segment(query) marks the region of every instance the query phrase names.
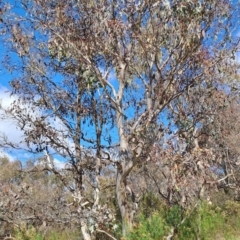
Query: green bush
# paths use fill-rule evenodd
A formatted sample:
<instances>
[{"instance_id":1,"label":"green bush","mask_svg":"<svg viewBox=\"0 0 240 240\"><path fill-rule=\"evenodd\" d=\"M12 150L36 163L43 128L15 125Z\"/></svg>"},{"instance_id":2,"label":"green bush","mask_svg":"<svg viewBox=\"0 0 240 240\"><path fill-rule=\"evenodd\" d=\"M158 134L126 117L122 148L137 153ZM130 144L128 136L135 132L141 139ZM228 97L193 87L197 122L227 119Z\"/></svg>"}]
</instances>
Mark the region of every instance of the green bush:
<instances>
[{"instance_id":1,"label":"green bush","mask_svg":"<svg viewBox=\"0 0 240 240\"><path fill-rule=\"evenodd\" d=\"M209 239L215 239L216 235L219 234L224 227L225 221L224 216L220 210L220 208L217 208L211 205L207 204L203 202L200 206L193 211L190 215L186 217L186 219L183 224L178 227L177 231L177 235L175 239L183 240L188 239L201 239L205 240Z\"/></svg>"},{"instance_id":2,"label":"green bush","mask_svg":"<svg viewBox=\"0 0 240 240\"><path fill-rule=\"evenodd\" d=\"M62 231L52 230L47 231L47 232L44 236L36 230L37 229L32 226L28 227L27 228L25 224L22 224L20 227L15 229L14 234L14 239L17 240L67 240L80 240L82 239L80 231L71 229L68 230L68 229Z\"/></svg>"},{"instance_id":3,"label":"green bush","mask_svg":"<svg viewBox=\"0 0 240 240\"><path fill-rule=\"evenodd\" d=\"M175 228L179 225L182 219L182 211L180 206L179 205L175 205L171 207L166 211L165 220L166 218L166 223L170 226L174 227Z\"/></svg>"},{"instance_id":4,"label":"green bush","mask_svg":"<svg viewBox=\"0 0 240 240\"><path fill-rule=\"evenodd\" d=\"M80 240L82 239L80 231L73 230L69 231L67 230L58 232L54 230L50 231L44 238L44 240L67 240L65 239L70 240Z\"/></svg>"},{"instance_id":5,"label":"green bush","mask_svg":"<svg viewBox=\"0 0 240 240\"><path fill-rule=\"evenodd\" d=\"M30 226L31 227L26 227L25 223L24 225L23 223L19 228L15 229L14 239L17 240L43 240L42 236L40 235L42 234L37 233L37 231L34 227Z\"/></svg>"},{"instance_id":6,"label":"green bush","mask_svg":"<svg viewBox=\"0 0 240 240\"><path fill-rule=\"evenodd\" d=\"M161 215L158 212L154 212L151 217L147 218L142 215L141 214L140 221L140 222L129 235L128 238L130 240L151 240L158 239L158 240L163 238L169 230L168 226L167 225Z\"/></svg>"},{"instance_id":7,"label":"green bush","mask_svg":"<svg viewBox=\"0 0 240 240\"><path fill-rule=\"evenodd\" d=\"M159 240L163 239L170 234L170 229L174 228L174 240L184 240L188 239L192 240L196 239L207 240L219 240L217 239L235 240L239 239L240 231L240 204L233 201L228 201L221 208L204 202L194 209L190 209L187 211L182 211L181 206L176 205L166 208L165 206L152 214L148 217L144 214L141 215L138 220L138 224L134 228L130 235L126 238L129 240Z\"/></svg>"},{"instance_id":8,"label":"green bush","mask_svg":"<svg viewBox=\"0 0 240 240\"><path fill-rule=\"evenodd\" d=\"M146 218L151 216L153 213L157 211L158 212L163 211L164 214L166 206L165 204L164 206L164 202L160 199L154 193L150 192L143 196L143 197L140 204L140 210L141 214L145 216Z\"/></svg>"}]
</instances>

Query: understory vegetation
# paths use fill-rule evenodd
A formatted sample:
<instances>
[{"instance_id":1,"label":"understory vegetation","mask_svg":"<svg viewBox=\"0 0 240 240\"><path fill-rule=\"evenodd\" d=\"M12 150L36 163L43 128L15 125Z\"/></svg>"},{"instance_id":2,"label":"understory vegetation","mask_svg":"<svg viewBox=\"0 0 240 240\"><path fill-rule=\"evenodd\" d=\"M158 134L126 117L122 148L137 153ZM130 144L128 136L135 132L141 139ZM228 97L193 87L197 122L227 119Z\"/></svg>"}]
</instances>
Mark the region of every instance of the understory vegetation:
<instances>
[{"instance_id":1,"label":"understory vegetation","mask_svg":"<svg viewBox=\"0 0 240 240\"><path fill-rule=\"evenodd\" d=\"M132 240L151 240L166 239L166 236L170 236L171 231L172 233L170 239L182 240L189 239L215 240L222 239L230 240L229 239L235 240L239 239L240 216L239 218L240 204L233 201L226 201L223 205L219 206L205 202L199 202L193 210L189 211L184 211L177 205L170 207L163 207L160 209L155 211L148 217L142 215L139 217L139 221L130 235L127 239Z\"/></svg>"},{"instance_id":2,"label":"understory vegetation","mask_svg":"<svg viewBox=\"0 0 240 240\"><path fill-rule=\"evenodd\" d=\"M184 240L188 239L211 240L238 240L240 232L240 203L232 200L228 200L220 205L210 203L205 201L197 202L193 209L184 210L178 205L168 206L158 201L158 203L155 207L150 209L143 205L141 211L138 215L132 231L124 238L121 237L120 229L117 229L111 233L116 239L129 240L159 240L163 239ZM12 239L21 240L77 240L82 239L80 230L76 228L70 229L56 229L50 228L46 231L39 230L39 226L34 227L23 225L18 228L14 228L9 231L9 236L12 236ZM107 239L113 239L103 235L99 234L97 238L102 240ZM150 194L151 198L155 196ZM147 201L143 203L148 204Z\"/></svg>"},{"instance_id":3,"label":"understory vegetation","mask_svg":"<svg viewBox=\"0 0 240 240\"><path fill-rule=\"evenodd\" d=\"M134 222L132 230L123 238L121 228L121 219L118 208L114 199L114 193L111 188L106 190L100 201L104 203L108 199L112 214L112 224L104 225L100 227L104 230L96 233L95 238L101 240L115 239L128 240L159 240L163 239L182 240L188 239L195 240L217 240L222 239L231 240L235 240L239 239L240 230L240 203L235 190L221 188L221 184L219 187L209 192L209 198L204 200L197 199L190 205L184 207L177 203L170 204L156 192L146 190L142 197L138 207L138 211L134 216ZM67 216L73 214L75 208L72 204L72 197L62 188L62 184L55 176L48 171L43 172L36 171L32 171L34 165L36 170L42 160L35 161L29 160L23 165L16 161L10 161L6 158L0 158L0 177L1 187L0 204L0 212L1 216L5 216L5 221L1 221L1 227L0 234L3 239L28 240L76 240L83 239L81 231L78 225L71 224ZM32 209L36 209L38 211L25 221L20 215L28 217ZM63 218L67 219L66 225L62 225ZM18 196L14 191L18 190ZM55 221L49 221L55 217ZM30 173L27 169L31 169ZM69 212L71 208L73 212Z\"/></svg>"}]
</instances>

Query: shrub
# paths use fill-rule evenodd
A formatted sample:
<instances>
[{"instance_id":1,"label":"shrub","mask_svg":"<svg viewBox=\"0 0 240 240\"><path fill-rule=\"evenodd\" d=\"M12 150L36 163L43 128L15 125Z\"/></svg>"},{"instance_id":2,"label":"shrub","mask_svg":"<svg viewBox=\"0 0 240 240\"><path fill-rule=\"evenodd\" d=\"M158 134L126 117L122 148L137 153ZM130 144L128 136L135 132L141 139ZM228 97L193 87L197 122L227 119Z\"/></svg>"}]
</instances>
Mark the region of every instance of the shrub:
<instances>
[{"instance_id":1,"label":"shrub","mask_svg":"<svg viewBox=\"0 0 240 240\"><path fill-rule=\"evenodd\" d=\"M140 222L129 235L128 238L130 240L148 240L161 239L168 233L169 229L163 218L159 212L155 212L150 216L152 217L147 218L142 215L141 214L140 221Z\"/></svg>"},{"instance_id":2,"label":"shrub","mask_svg":"<svg viewBox=\"0 0 240 240\"><path fill-rule=\"evenodd\" d=\"M194 209L190 209L187 211L183 211L180 206L176 205L167 208L162 205L162 208L154 212L148 217L144 214L140 215L138 223L128 237L127 240L160 240L169 235L170 229L174 228L174 234L173 239L176 240L197 239L206 240L219 240L217 239L235 240L239 239L240 219L240 204L233 201L229 201L221 207L219 207L203 202L197 207Z\"/></svg>"},{"instance_id":3,"label":"shrub","mask_svg":"<svg viewBox=\"0 0 240 240\"><path fill-rule=\"evenodd\" d=\"M34 227L30 226L31 227L26 227L25 223L24 225L23 223L19 228L15 229L14 239L17 240L43 240L42 236L38 233L37 234L37 230Z\"/></svg>"}]
</instances>

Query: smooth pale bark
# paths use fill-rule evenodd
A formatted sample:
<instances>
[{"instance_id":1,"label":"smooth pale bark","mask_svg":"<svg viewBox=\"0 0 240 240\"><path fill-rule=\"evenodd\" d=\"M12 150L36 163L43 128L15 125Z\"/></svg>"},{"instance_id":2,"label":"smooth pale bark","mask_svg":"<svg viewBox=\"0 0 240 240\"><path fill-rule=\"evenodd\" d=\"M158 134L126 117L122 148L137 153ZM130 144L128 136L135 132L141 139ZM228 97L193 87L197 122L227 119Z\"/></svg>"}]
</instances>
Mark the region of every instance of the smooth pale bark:
<instances>
[{"instance_id":1,"label":"smooth pale bark","mask_svg":"<svg viewBox=\"0 0 240 240\"><path fill-rule=\"evenodd\" d=\"M122 231L123 237L126 237L127 233L131 230L132 226L132 221L131 216L130 209L127 203L127 200L125 194L125 187L123 182L122 179L121 173L118 173L117 177L116 188L116 193L118 204L119 209L121 214L122 222Z\"/></svg>"},{"instance_id":2,"label":"smooth pale bark","mask_svg":"<svg viewBox=\"0 0 240 240\"><path fill-rule=\"evenodd\" d=\"M81 229L82 235L84 239L85 240L91 240L91 237L89 233L88 234L88 229L86 224L83 219L82 221L81 219Z\"/></svg>"},{"instance_id":3,"label":"smooth pale bark","mask_svg":"<svg viewBox=\"0 0 240 240\"><path fill-rule=\"evenodd\" d=\"M116 181L116 195L119 209L121 214L122 222L122 231L123 237L126 237L129 231L132 229L133 215L134 210L132 209L132 205L127 198L126 192L128 187L126 183L126 179L130 172L133 166L133 162L131 159L129 163L124 166L126 167L121 166L118 170ZM131 188L130 191L132 191Z\"/></svg>"}]
</instances>

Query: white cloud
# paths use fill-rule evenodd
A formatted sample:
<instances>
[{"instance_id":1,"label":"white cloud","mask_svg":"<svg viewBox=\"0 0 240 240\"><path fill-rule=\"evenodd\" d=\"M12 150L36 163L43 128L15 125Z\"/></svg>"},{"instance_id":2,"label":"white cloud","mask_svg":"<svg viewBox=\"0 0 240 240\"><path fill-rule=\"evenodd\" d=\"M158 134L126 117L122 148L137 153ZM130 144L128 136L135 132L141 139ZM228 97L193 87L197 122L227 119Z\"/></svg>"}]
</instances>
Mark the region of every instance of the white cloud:
<instances>
[{"instance_id":1,"label":"white cloud","mask_svg":"<svg viewBox=\"0 0 240 240\"><path fill-rule=\"evenodd\" d=\"M22 139L23 141L23 134L21 130L17 127L17 122L10 117L5 115L3 111L4 110L0 110L0 133L3 134L8 137L10 141L14 143L19 143ZM13 101L17 99L15 96L10 96L10 94L8 91L8 89L0 85L0 102L3 108L5 109L9 108Z\"/></svg>"},{"instance_id":2,"label":"white cloud","mask_svg":"<svg viewBox=\"0 0 240 240\"><path fill-rule=\"evenodd\" d=\"M56 158L53 159L54 165L57 169L63 169L65 167L65 163L61 161Z\"/></svg>"},{"instance_id":3,"label":"white cloud","mask_svg":"<svg viewBox=\"0 0 240 240\"><path fill-rule=\"evenodd\" d=\"M23 150L26 146L24 143L24 133L18 126L17 121L6 115L3 110L0 110L0 139L4 134L8 139L8 141L13 143L23 148ZM24 161L28 159L34 159L39 157L39 153L38 155L29 153L29 152L22 150L17 150L11 149L8 152L3 149L0 148L0 157L5 157L9 158L10 161L18 160L22 160ZM17 100L17 97L13 95L11 97L9 90L5 87L0 85L0 103L3 109L5 109L9 108L14 101ZM55 121L51 120L50 121L52 125L54 125L55 128L63 130L65 128L60 120L61 119L56 118ZM57 168L61 169L65 167L65 163L56 158L54 158L54 164ZM65 138L61 140L66 143L65 144L69 145L72 150L73 150L73 144L69 140ZM32 117L36 117L40 115L40 111L35 111L35 114L31 113ZM20 144L21 140L23 142Z\"/></svg>"},{"instance_id":4,"label":"white cloud","mask_svg":"<svg viewBox=\"0 0 240 240\"><path fill-rule=\"evenodd\" d=\"M15 144L19 145L21 141L23 142L20 147L24 147L24 133L20 128L16 119L13 119L10 115L6 114L3 110L0 109L0 136L3 134L8 137L9 141ZM11 105L12 104L18 99L16 95L11 96L9 90L5 87L0 85L0 103L3 109L7 110ZM20 105L25 113L26 115L26 113L30 115L32 120L41 116L41 111L37 109L33 112L31 106L27 106L30 105L26 103L25 105ZM61 131L63 131L65 127L63 125L60 119L59 118L55 118L55 120L51 119L49 119L51 124L52 125L57 129ZM17 101L16 104L20 104Z\"/></svg>"},{"instance_id":5,"label":"white cloud","mask_svg":"<svg viewBox=\"0 0 240 240\"><path fill-rule=\"evenodd\" d=\"M11 161L17 160L14 158L15 157L6 152L2 150L0 150L0 157L2 158L6 157L7 158Z\"/></svg>"}]
</instances>

